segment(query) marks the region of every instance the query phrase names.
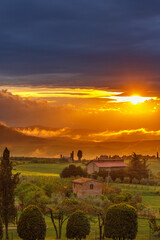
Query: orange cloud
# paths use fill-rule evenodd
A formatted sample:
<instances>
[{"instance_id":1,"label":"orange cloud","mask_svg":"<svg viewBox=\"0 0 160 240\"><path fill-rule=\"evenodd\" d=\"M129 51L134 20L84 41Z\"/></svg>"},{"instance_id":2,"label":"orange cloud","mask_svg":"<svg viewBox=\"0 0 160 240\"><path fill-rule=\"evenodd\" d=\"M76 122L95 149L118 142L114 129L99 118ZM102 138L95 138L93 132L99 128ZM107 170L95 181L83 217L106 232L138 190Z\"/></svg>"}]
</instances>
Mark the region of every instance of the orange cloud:
<instances>
[{"instance_id":1,"label":"orange cloud","mask_svg":"<svg viewBox=\"0 0 160 240\"><path fill-rule=\"evenodd\" d=\"M15 86L17 87L9 86L2 86L12 92L13 95L19 95L20 97L27 98L34 98L38 99L43 98L41 99L48 98L86 98L84 99L91 98L102 98L106 97L115 96L122 94L122 92L110 91L100 89L84 88L68 88L62 87L64 88L42 87L37 88L35 87L27 87Z\"/></svg>"},{"instance_id":2,"label":"orange cloud","mask_svg":"<svg viewBox=\"0 0 160 240\"><path fill-rule=\"evenodd\" d=\"M24 134L28 136L32 136L42 138L68 138L74 140L92 142L100 142L116 140L117 141L126 141L147 140L151 140L160 139L160 130L155 131L151 130L148 130L144 128L128 130L112 131L103 131L103 132L91 130L86 132L81 130L81 129L77 130L69 129L71 128L53 129L55 130L49 129L45 129L37 127L32 127L34 128L15 128L16 131Z\"/></svg>"},{"instance_id":3,"label":"orange cloud","mask_svg":"<svg viewBox=\"0 0 160 240\"><path fill-rule=\"evenodd\" d=\"M65 137L70 137L72 136L68 133L70 133L70 129L69 128L65 128L53 130L49 130L38 128L40 127L37 127L33 128L15 128L16 131L24 134L29 136L33 136L43 138L63 137L61 136Z\"/></svg>"},{"instance_id":4,"label":"orange cloud","mask_svg":"<svg viewBox=\"0 0 160 240\"><path fill-rule=\"evenodd\" d=\"M114 132L106 131L98 133L94 133L89 135L89 138L94 140L95 141L117 140L132 141L141 140L156 139L160 139L160 130L155 131L151 130L147 130L144 128L140 128L142 129L123 130L118 131Z\"/></svg>"}]
</instances>

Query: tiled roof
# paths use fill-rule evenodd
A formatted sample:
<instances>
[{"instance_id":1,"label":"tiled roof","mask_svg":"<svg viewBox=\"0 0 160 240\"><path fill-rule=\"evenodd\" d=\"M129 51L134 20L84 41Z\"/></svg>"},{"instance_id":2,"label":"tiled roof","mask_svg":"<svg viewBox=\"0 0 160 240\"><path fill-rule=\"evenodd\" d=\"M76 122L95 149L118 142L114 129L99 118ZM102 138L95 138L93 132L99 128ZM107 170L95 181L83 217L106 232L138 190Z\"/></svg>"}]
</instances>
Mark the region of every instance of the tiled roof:
<instances>
[{"instance_id":1,"label":"tiled roof","mask_svg":"<svg viewBox=\"0 0 160 240\"><path fill-rule=\"evenodd\" d=\"M128 166L124 163L123 159L122 161L118 160L115 160L111 161L107 160L105 161L94 161L94 163L97 167L102 168L108 168L121 167L125 167Z\"/></svg>"},{"instance_id":2,"label":"tiled roof","mask_svg":"<svg viewBox=\"0 0 160 240\"><path fill-rule=\"evenodd\" d=\"M100 181L94 179L88 178L81 177L83 178L79 178L72 181L73 183L77 183L81 184L87 182L93 181L100 182Z\"/></svg>"}]
</instances>

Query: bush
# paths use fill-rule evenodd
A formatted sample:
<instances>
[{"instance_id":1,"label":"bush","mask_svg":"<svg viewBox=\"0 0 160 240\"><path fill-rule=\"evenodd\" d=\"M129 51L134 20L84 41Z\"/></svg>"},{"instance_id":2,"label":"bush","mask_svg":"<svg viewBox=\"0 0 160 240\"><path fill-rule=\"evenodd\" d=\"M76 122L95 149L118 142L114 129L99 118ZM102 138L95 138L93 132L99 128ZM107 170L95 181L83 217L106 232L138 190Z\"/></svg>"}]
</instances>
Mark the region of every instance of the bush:
<instances>
[{"instance_id":1,"label":"bush","mask_svg":"<svg viewBox=\"0 0 160 240\"><path fill-rule=\"evenodd\" d=\"M42 214L37 206L31 205L26 208L25 208L20 217L17 226L17 231L20 238L27 240L37 240L35 239L41 240L45 239L46 229L46 225L45 220Z\"/></svg>"},{"instance_id":2,"label":"bush","mask_svg":"<svg viewBox=\"0 0 160 240\"><path fill-rule=\"evenodd\" d=\"M121 194L119 194L117 195L114 200L114 203L118 203L127 202L131 200L132 198L132 194L128 192L125 193Z\"/></svg>"},{"instance_id":3,"label":"bush","mask_svg":"<svg viewBox=\"0 0 160 240\"><path fill-rule=\"evenodd\" d=\"M143 178L140 180L140 184L143 185L147 185L148 181L148 179Z\"/></svg>"},{"instance_id":4,"label":"bush","mask_svg":"<svg viewBox=\"0 0 160 240\"><path fill-rule=\"evenodd\" d=\"M103 182L104 181L103 177L98 176L97 179L98 181Z\"/></svg>"},{"instance_id":5,"label":"bush","mask_svg":"<svg viewBox=\"0 0 160 240\"><path fill-rule=\"evenodd\" d=\"M116 178L115 181L115 183L121 183L121 179L120 178Z\"/></svg>"},{"instance_id":6,"label":"bush","mask_svg":"<svg viewBox=\"0 0 160 240\"><path fill-rule=\"evenodd\" d=\"M116 178L120 178L121 180L122 181L126 175L126 170L124 169L120 169L118 170L112 171L111 170L110 175L113 180L114 182Z\"/></svg>"},{"instance_id":7,"label":"bush","mask_svg":"<svg viewBox=\"0 0 160 240\"><path fill-rule=\"evenodd\" d=\"M139 180L135 178L132 179L132 184L139 184Z\"/></svg>"},{"instance_id":8,"label":"bush","mask_svg":"<svg viewBox=\"0 0 160 240\"><path fill-rule=\"evenodd\" d=\"M124 177L123 183L127 183L126 184L130 183L130 178L128 177Z\"/></svg>"},{"instance_id":9,"label":"bush","mask_svg":"<svg viewBox=\"0 0 160 240\"><path fill-rule=\"evenodd\" d=\"M109 175L109 183L113 183L113 181L111 177ZM105 180L106 184L108 181L108 177L106 177Z\"/></svg>"},{"instance_id":10,"label":"bush","mask_svg":"<svg viewBox=\"0 0 160 240\"><path fill-rule=\"evenodd\" d=\"M152 179L149 181L149 185L153 186L158 184L158 182L156 180Z\"/></svg>"},{"instance_id":11,"label":"bush","mask_svg":"<svg viewBox=\"0 0 160 240\"><path fill-rule=\"evenodd\" d=\"M86 171L84 170L79 166L78 167L72 164L70 165L68 166L70 167L65 167L61 173L60 176L62 178L66 178L79 176L82 177L86 177L87 175Z\"/></svg>"},{"instance_id":12,"label":"bush","mask_svg":"<svg viewBox=\"0 0 160 240\"><path fill-rule=\"evenodd\" d=\"M106 217L104 228L104 235L109 238L116 239L134 239L136 238L138 225L137 220L137 213L135 208L129 205L125 204L117 204L110 207L107 212Z\"/></svg>"},{"instance_id":13,"label":"bush","mask_svg":"<svg viewBox=\"0 0 160 240\"><path fill-rule=\"evenodd\" d=\"M75 239L79 239L86 238L87 234L88 236L90 232L90 225L89 221L87 217L84 213L85 212L80 211L76 211L76 212L72 214L68 220L66 230L66 234L67 238L72 239L77 238Z\"/></svg>"}]
</instances>

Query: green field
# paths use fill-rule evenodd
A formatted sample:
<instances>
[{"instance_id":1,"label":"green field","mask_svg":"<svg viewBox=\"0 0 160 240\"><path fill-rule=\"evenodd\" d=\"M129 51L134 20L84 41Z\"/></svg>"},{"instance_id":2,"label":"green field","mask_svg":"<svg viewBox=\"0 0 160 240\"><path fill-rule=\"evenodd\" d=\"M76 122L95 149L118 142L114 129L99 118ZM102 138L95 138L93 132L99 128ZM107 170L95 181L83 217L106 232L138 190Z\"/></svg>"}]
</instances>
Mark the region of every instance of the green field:
<instances>
[{"instance_id":1,"label":"green field","mask_svg":"<svg viewBox=\"0 0 160 240\"><path fill-rule=\"evenodd\" d=\"M33 163L24 163L26 164L19 165L14 167L15 171L23 172L21 173L24 175L42 175L47 176L45 175L52 176L59 176L63 169L69 165L69 163ZM149 162L151 171L155 174L158 172L160 172L160 161L154 160L150 161ZM75 163L77 164L75 165L80 165L83 167L85 166L83 165Z\"/></svg>"},{"instance_id":2,"label":"green field","mask_svg":"<svg viewBox=\"0 0 160 240\"><path fill-rule=\"evenodd\" d=\"M67 163L60 163L62 164L54 163L50 164L34 163L25 163L27 164L19 165L14 167L14 171L19 172L20 172L24 175L34 175L38 176L42 175L47 176L59 176L59 175L65 167L66 167L70 165Z\"/></svg>"}]
</instances>

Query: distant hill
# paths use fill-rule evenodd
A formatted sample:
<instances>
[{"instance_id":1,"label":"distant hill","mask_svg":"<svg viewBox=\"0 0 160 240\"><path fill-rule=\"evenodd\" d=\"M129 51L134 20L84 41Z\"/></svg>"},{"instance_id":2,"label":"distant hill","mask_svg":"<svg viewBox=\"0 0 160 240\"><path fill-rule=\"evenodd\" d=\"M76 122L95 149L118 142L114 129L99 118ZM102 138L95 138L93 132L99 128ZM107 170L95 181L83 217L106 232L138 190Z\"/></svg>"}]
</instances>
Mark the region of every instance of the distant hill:
<instances>
[{"instance_id":1,"label":"distant hill","mask_svg":"<svg viewBox=\"0 0 160 240\"><path fill-rule=\"evenodd\" d=\"M7 146L10 148L12 155L22 156L45 157L58 157L60 154L69 155L73 149L76 153L78 149L82 149L84 153L84 158L90 158L90 159L102 154L112 155L117 154L121 155L126 154L130 154L133 152L144 154L148 154L152 155L156 153L160 146L160 140L154 140L128 141L103 141L99 142L88 140L83 136L86 134L91 134L91 130L83 130L80 136L79 134L80 130L75 130L67 129L61 134L58 133L59 129L51 129L47 128L44 130L49 130L56 131L55 137L53 133L50 137L42 137L42 135L38 136L33 136L25 134L16 130L16 128L11 128L4 125L0 125L0 140L1 150ZM43 131L44 129L42 126L41 128ZM35 126L32 129L34 130ZM25 129L31 128L30 127Z\"/></svg>"}]
</instances>

